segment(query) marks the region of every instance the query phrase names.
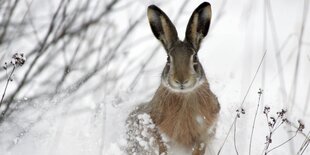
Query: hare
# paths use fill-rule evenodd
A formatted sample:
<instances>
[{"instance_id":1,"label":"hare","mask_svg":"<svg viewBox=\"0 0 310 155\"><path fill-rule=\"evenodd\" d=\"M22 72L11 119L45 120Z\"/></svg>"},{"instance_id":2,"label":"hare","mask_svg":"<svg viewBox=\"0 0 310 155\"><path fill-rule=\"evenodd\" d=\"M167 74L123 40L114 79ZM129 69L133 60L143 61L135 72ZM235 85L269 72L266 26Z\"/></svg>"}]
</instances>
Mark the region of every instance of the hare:
<instances>
[{"instance_id":1,"label":"hare","mask_svg":"<svg viewBox=\"0 0 310 155\"><path fill-rule=\"evenodd\" d=\"M174 146L180 146L188 150L194 155L202 155L204 154L209 141L212 137L215 131L215 126L220 108L217 98L211 91L206 77L197 55L202 40L207 34L209 29L211 18L211 7L208 2L204 2L195 9L189 20L184 41L179 40L176 28L165 13L155 5L150 5L147 10L147 15L151 29L155 37L161 42L167 53L167 61L162 73L160 85L150 102L138 106L129 116L127 120L127 135L128 145L126 150L128 154L168 154L170 147L166 144L170 143ZM157 149L151 149L155 146Z\"/></svg>"}]
</instances>

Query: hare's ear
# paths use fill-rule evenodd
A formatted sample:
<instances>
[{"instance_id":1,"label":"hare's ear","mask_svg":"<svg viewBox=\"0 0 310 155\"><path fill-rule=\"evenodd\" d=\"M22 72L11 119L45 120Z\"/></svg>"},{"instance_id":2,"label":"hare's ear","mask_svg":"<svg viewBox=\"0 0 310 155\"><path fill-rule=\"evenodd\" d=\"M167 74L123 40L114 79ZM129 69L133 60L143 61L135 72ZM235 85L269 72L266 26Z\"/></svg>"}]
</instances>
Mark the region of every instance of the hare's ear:
<instances>
[{"instance_id":1,"label":"hare's ear","mask_svg":"<svg viewBox=\"0 0 310 155\"><path fill-rule=\"evenodd\" d=\"M178 37L177 32L175 27L170 20L166 14L156 6L154 5L150 5L148 8L147 13L148 19L153 33L156 38L161 41L166 50L169 50L176 41L178 41Z\"/></svg>"},{"instance_id":2,"label":"hare's ear","mask_svg":"<svg viewBox=\"0 0 310 155\"><path fill-rule=\"evenodd\" d=\"M187 26L185 37L185 41L191 43L195 50L198 51L200 46L200 44L203 38L207 35L209 28L211 20L211 5L207 2L203 2L205 3L200 4L194 11L191 17Z\"/></svg>"}]
</instances>

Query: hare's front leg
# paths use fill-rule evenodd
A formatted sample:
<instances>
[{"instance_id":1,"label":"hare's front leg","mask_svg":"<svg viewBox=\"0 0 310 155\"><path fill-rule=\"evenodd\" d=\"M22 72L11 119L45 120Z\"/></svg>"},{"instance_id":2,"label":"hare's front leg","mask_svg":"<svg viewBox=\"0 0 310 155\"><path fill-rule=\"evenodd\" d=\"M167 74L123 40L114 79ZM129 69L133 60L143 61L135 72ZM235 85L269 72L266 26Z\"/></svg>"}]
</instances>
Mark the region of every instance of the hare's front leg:
<instances>
[{"instance_id":1,"label":"hare's front leg","mask_svg":"<svg viewBox=\"0 0 310 155\"><path fill-rule=\"evenodd\" d=\"M162 139L162 138L158 130L157 130L153 132L154 134L155 140L156 138L156 144L158 145L159 149L159 155L166 155L168 154L167 150L167 146L166 145Z\"/></svg>"},{"instance_id":2,"label":"hare's front leg","mask_svg":"<svg viewBox=\"0 0 310 155\"><path fill-rule=\"evenodd\" d=\"M204 155L206 147L206 144L202 142L196 142L196 143L193 148L192 155Z\"/></svg>"},{"instance_id":3,"label":"hare's front leg","mask_svg":"<svg viewBox=\"0 0 310 155\"><path fill-rule=\"evenodd\" d=\"M167 149L166 145L162 142L161 142L157 145L159 145L159 155L167 155L168 153L167 154Z\"/></svg>"}]
</instances>

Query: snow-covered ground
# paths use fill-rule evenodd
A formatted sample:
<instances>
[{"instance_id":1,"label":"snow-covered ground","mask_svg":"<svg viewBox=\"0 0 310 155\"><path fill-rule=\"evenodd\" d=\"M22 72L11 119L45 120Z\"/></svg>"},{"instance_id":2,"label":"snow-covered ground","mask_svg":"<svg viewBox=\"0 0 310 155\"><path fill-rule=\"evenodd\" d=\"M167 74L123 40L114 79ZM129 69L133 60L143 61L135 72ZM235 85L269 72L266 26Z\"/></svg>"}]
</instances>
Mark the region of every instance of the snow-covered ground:
<instances>
[{"instance_id":1,"label":"snow-covered ground","mask_svg":"<svg viewBox=\"0 0 310 155\"><path fill-rule=\"evenodd\" d=\"M304 0L298 0L241 0L237 1L214 0L210 1L212 6L213 16L209 33L202 44L199 53L200 60L203 65L212 89L219 99L221 106L221 111L213 147L214 152L217 152L225 140L227 134L230 133L221 153L222 155L235 154L235 144L240 155L248 154L253 121L259 97L258 90L263 89L262 98L259 107L252 143L252 154L258 155L262 154L269 131L265 116L263 112L265 106L270 106L270 116L276 116L276 112L287 109L287 118L296 126L298 126L297 120L302 120L306 127L303 131L306 135L310 130L310 112L308 108L310 91L310 14L303 20ZM154 49L159 43L152 34L147 19L143 18L142 22L129 38L118 58L109 64L106 70L93 78L80 88L80 91L69 97L65 91L51 97L27 101L27 93L20 102L29 108L13 113L0 127L0 155L82 155L86 154L119 155L124 154L123 147L126 143L125 138L125 120L127 116L136 105L150 100L160 81L160 75L166 60L165 52L162 47L155 54L150 61L147 60ZM117 25L118 29L112 31L121 32L126 25L128 21L136 19L145 14L148 5L155 4L164 10L173 21L178 15L178 11L182 4L177 0L146 1L138 0L123 8L123 10L109 16ZM193 10L194 10L203 0L188 1L175 24L179 33L179 37L183 38L188 20ZM269 153L273 155L288 155L297 154L305 138L303 134L298 134L293 140ZM273 136L270 149L292 137L296 129L286 125L282 125ZM119 78L117 83L111 83L104 81L104 74L125 74ZM234 127L230 130L238 108L242 108L246 111L237 121L234 135ZM132 82L139 70L138 68L147 61L149 61L137 81ZM102 89L88 90L99 82L107 86ZM251 83L265 52L267 53L251 87ZM20 44L15 45L10 49L15 51L25 46L21 40ZM302 38L300 38L303 21L305 21ZM44 11L40 6L32 12ZM130 46L136 42L143 42L136 46ZM118 6L122 6L129 2L123 1ZM303 153L310 154L310 148ZM298 52L301 53L297 64ZM42 1L44 7L49 6ZM71 77L68 83L75 78ZM0 88L4 87L3 81ZM296 63L298 66L296 74ZM36 85L36 89L41 87Z\"/></svg>"}]
</instances>

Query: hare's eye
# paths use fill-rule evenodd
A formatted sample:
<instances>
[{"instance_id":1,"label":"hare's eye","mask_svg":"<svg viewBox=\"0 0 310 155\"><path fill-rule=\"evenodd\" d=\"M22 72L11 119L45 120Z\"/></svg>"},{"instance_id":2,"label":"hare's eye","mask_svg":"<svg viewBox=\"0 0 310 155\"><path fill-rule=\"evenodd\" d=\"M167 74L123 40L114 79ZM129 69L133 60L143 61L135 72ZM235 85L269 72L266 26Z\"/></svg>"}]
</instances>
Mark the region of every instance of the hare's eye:
<instances>
[{"instance_id":1,"label":"hare's eye","mask_svg":"<svg viewBox=\"0 0 310 155\"><path fill-rule=\"evenodd\" d=\"M198 64L198 59L197 54L194 54L193 57L193 64L196 65Z\"/></svg>"},{"instance_id":2,"label":"hare's eye","mask_svg":"<svg viewBox=\"0 0 310 155\"><path fill-rule=\"evenodd\" d=\"M170 65L170 56L167 56L167 64Z\"/></svg>"}]
</instances>

